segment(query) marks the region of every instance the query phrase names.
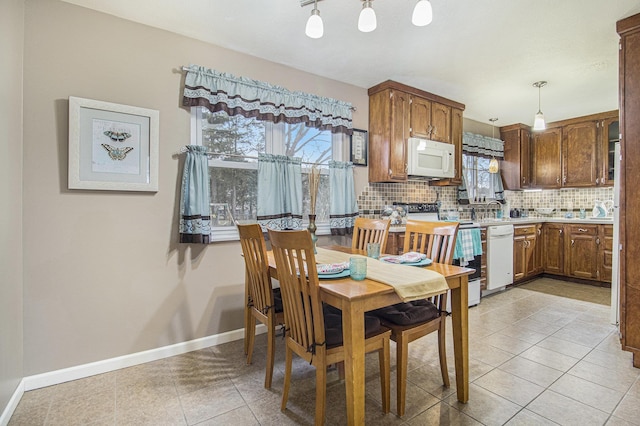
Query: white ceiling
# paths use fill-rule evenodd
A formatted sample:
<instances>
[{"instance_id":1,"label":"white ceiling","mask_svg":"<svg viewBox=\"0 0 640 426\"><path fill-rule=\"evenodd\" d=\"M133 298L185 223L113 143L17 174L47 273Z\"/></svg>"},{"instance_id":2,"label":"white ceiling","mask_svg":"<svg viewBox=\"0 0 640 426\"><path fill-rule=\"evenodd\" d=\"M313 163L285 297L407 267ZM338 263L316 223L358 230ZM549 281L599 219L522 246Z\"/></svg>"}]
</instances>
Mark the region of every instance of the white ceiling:
<instances>
[{"instance_id":1,"label":"white ceiling","mask_svg":"<svg viewBox=\"0 0 640 426\"><path fill-rule=\"evenodd\" d=\"M465 117L486 123L490 117L499 117L498 126L520 122L531 125L538 106L538 90L531 85L537 80L548 80L548 85L542 89L542 110L549 122L618 108L618 38L615 27L616 21L640 12L640 0L432 0L434 19L428 27L414 27L410 22L415 0L374 0L379 27L371 34L357 31L357 20L361 5L361 0L323 0L318 3L325 30L324 37L315 40L304 36L304 26L313 6L301 7L298 0L64 0L71 3L191 37L319 75L366 88L389 78L466 104Z\"/></svg>"}]
</instances>

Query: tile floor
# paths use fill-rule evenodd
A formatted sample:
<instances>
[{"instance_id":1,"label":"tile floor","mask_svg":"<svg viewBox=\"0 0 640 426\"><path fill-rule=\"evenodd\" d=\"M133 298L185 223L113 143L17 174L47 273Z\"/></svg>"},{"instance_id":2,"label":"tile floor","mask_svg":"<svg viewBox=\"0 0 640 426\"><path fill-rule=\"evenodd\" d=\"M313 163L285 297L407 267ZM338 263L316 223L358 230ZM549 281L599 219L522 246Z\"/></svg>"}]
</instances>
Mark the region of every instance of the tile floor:
<instances>
[{"instance_id":1,"label":"tile floor","mask_svg":"<svg viewBox=\"0 0 640 426\"><path fill-rule=\"evenodd\" d=\"M470 400L466 405L456 402L455 388L443 389L440 380L435 333L411 344L407 408L403 418L381 412L377 355L367 357L367 424L402 425L603 425L640 425L640 370L631 367L631 353L620 351L615 328L608 323L609 311L607 306L515 288L483 299L480 305L469 310L470 336ZM284 351L282 340L278 338L276 366L272 390L264 390L265 335L260 335L253 365L247 366L242 351L242 340L93 377L26 392L8 425L272 425L313 424L314 402L314 369L298 359L294 364L294 374L287 411L283 414L279 409L282 391ZM327 425L345 424L344 384L332 370L328 382ZM392 414L395 410L395 347L392 342ZM450 359L449 368L453 384L453 363ZM449 334L449 356L453 353Z\"/></svg>"}]
</instances>

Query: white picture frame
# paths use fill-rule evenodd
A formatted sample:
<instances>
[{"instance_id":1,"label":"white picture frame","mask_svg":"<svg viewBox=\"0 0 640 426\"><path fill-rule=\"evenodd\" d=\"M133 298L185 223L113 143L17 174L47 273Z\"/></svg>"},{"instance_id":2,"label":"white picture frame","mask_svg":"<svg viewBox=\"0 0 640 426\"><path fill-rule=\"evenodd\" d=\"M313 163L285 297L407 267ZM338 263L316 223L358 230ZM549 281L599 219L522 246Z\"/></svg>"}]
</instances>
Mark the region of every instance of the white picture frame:
<instances>
[{"instance_id":1,"label":"white picture frame","mask_svg":"<svg viewBox=\"0 0 640 426\"><path fill-rule=\"evenodd\" d=\"M127 105L69 96L69 146L68 189L158 192L158 171L159 111Z\"/></svg>"}]
</instances>

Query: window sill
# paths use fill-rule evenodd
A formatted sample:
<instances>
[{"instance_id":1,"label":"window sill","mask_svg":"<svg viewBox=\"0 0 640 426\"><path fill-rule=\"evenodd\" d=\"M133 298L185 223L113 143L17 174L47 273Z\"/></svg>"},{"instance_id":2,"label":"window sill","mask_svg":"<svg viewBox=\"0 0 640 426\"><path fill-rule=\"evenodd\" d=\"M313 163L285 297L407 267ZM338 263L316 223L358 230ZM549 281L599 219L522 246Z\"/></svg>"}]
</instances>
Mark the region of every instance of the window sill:
<instances>
[{"instance_id":1,"label":"window sill","mask_svg":"<svg viewBox=\"0 0 640 426\"><path fill-rule=\"evenodd\" d=\"M212 227L211 236L211 242L239 241L239 235L236 227ZM317 223L317 228L316 235L320 236L327 235L331 235L330 227L328 221L323 223ZM305 226L304 230L308 224L304 223L303 226Z\"/></svg>"}]
</instances>

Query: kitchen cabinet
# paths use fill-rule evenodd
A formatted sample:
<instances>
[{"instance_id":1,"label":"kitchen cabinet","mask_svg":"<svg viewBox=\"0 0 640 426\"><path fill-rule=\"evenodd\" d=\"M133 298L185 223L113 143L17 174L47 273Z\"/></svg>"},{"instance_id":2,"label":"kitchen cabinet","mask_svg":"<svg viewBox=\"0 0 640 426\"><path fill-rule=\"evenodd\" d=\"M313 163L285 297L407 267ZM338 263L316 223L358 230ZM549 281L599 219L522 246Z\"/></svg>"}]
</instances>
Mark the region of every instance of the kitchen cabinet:
<instances>
[{"instance_id":1,"label":"kitchen cabinet","mask_svg":"<svg viewBox=\"0 0 640 426\"><path fill-rule=\"evenodd\" d=\"M620 137L619 114L616 110L611 116L605 116L599 123L599 141L598 145L599 149L599 176L597 179L597 184L603 186L609 186L613 185L614 179L614 168L617 163L614 157L614 153L615 143L620 142Z\"/></svg>"},{"instance_id":2,"label":"kitchen cabinet","mask_svg":"<svg viewBox=\"0 0 640 426\"><path fill-rule=\"evenodd\" d=\"M531 144L531 132L529 127L522 124L517 124L509 126L501 127L500 132L501 138L504 142L504 158L501 162L501 167L505 188L509 190L515 190L529 188L531 183L530 178L531 152L530 148Z\"/></svg>"},{"instance_id":3,"label":"kitchen cabinet","mask_svg":"<svg viewBox=\"0 0 640 426\"><path fill-rule=\"evenodd\" d=\"M564 275L564 245L565 238L564 231L564 224L558 223L543 223L542 230L543 269L545 273L560 275Z\"/></svg>"},{"instance_id":4,"label":"kitchen cabinet","mask_svg":"<svg viewBox=\"0 0 640 426\"><path fill-rule=\"evenodd\" d=\"M598 255L597 254L598 262L598 280L611 283L612 281L613 257L613 225L601 225L599 228Z\"/></svg>"},{"instance_id":5,"label":"kitchen cabinet","mask_svg":"<svg viewBox=\"0 0 640 426\"><path fill-rule=\"evenodd\" d=\"M404 92L392 89L387 89L370 95L369 122L369 182L402 182L407 180L407 141L410 131L409 120L410 96Z\"/></svg>"},{"instance_id":6,"label":"kitchen cabinet","mask_svg":"<svg viewBox=\"0 0 640 426\"><path fill-rule=\"evenodd\" d=\"M622 349L633 352L633 365L640 368L640 261L640 243L640 195L637 185L638 164L640 163L640 108L640 13L617 22L616 29L620 37L619 62L619 80L620 126L622 159L620 173L620 241L622 248L620 255L620 330Z\"/></svg>"},{"instance_id":7,"label":"kitchen cabinet","mask_svg":"<svg viewBox=\"0 0 640 426\"><path fill-rule=\"evenodd\" d=\"M530 278L542 272L541 263L541 247L539 237L541 228L539 224L514 226L514 253L513 278L515 282Z\"/></svg>"},{"instance_id":8,"label":"kitchen cabinet","mask_svg":"<svg viewBox=\"0 0 640 426\"><path fill-rule=\"evenodd\" d=\"M532 148L532 159L531 182L534 187L550 189L555 188L560 188L562 184L561 179L562 127L554 127L538 132L534 133Z\"/></svg>"},{"instance_id":9,"label":"kitchen cabinet","mask_svg":"<svg viewBox=\"0 0 640 426\"><path fill-rule=\"evenodd\" d=\"M461 183L462 149L462 113L464 105L403 84L388 80L369 89L369 182L407 182L407 141L409 137L418 137L456 144L455 163L458 167L455 178L435 182L439 185L457 185Z\"/></svg>"},{"instance_id":10,"label":"kitchen cabinet","mask_svg":"<svg viewBox=\"0 0 640 426\"><path fill-rule=\"evenodd\" d=\"M402 252L404 245L404 237L405 233L404 230L400 232L389 232L387 240L387 244L385 254L396 255L400 254Z\"/></svg>"},{"instance_id":11,"label":"kitchen cabinet","mask_svg":"<svg viewBox=\"0 0 640 426\"><path fill-rule=\"evenodd\" d=\"M566 254L567 275L573 277L587 279L598 279L598 245L599 241L598 236L598 225L580 224L570 224L566 226L566 231L569 239Z\"/></svg>"},{"instance_id":12,"label":"kitchen cabinet","mask_svg":"<svg viewBox=\"0 0 640 426\"><path fill-rule=\"evenodd\" d=\"M598 122L593 120L586 121L567 125L562 127L562 135L563 139L562 146L562 186L571 187L582 187L595 186L598 175L597 152Z\"/></svg>"}]
</instances>

